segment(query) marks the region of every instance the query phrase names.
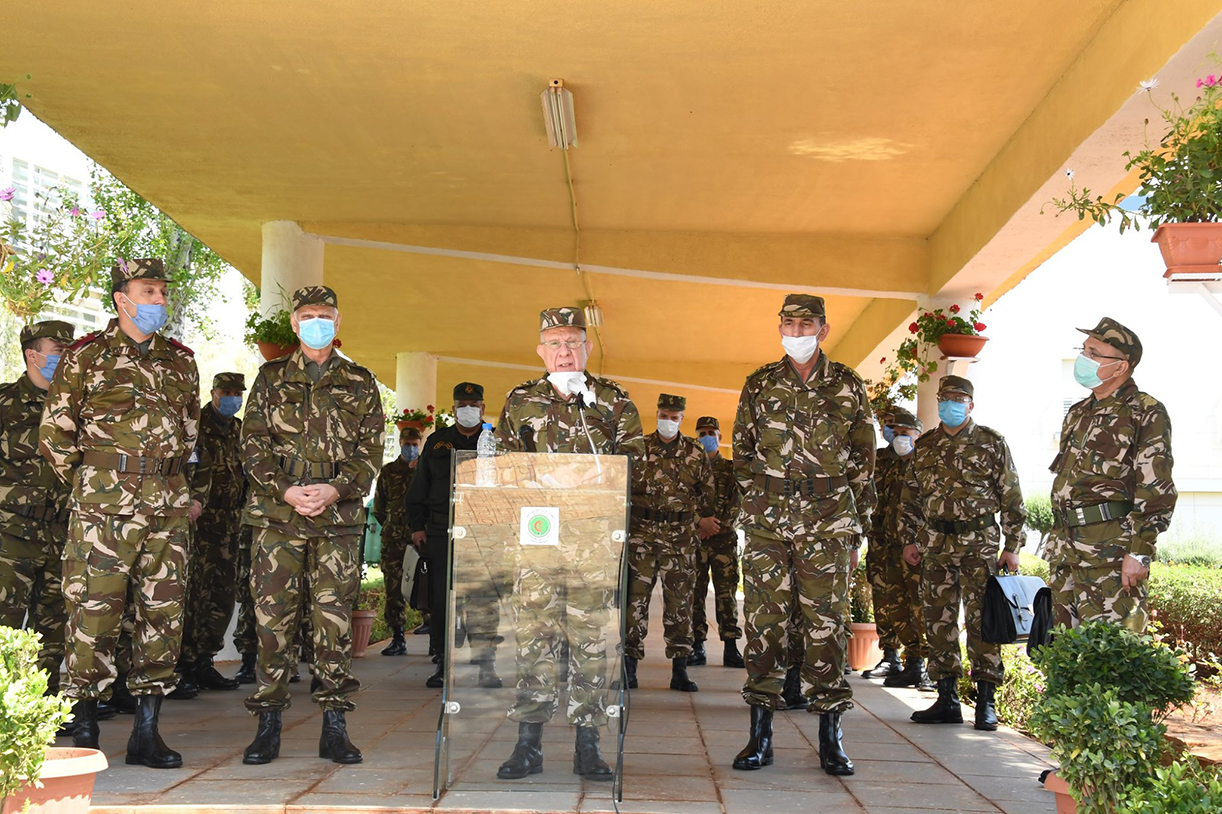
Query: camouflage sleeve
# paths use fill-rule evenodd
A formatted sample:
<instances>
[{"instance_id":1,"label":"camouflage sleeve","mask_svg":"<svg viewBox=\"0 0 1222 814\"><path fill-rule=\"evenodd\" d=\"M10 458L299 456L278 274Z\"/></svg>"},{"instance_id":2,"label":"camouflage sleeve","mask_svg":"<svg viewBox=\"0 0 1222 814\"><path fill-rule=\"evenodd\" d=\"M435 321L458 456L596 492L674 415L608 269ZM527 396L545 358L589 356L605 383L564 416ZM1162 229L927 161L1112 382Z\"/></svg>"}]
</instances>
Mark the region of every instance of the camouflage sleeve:
<instances>
[{"instance_id":1,"label":"camouflage sleeve","mask_svg":"<svg viewBox=\"0 0 1222 814\"><path fill-rule=\"evenodd\" d=\"M517 434L517 426L510 409L514 394L512 390L507 396L501 413L496 425L495 434L499 448L509 451L525 451L521 440ZM417 466L418 473L422 467ZM423 451L420 458L423 459ZM419 480L418 476L413 480Z\"/></svg>"},{"instance_id":2,"label":"camouflage sleeve","mask_svg":"<svg viewBox=\"0 0 1222 814\"><path fill-rule=\"evenodd\" d=\"M615 447L616 454L624 454L634 458L640 457L644 450L644 438L640 416L635 404L628 398L617 400L614 409L616 414Z\"/></svg>"},{"instance_id":3,"label":"camouflage sleeve","mask_svg":"<svg viewBox=\"0 0 1222 814\"><path fill-rule=\"evenodd\" d=\"M753 394L748 380L741 393L737 408L733 432L733 456L735 475L741 493L745 493L753 484L755 473L754 466L758 440L758 426L755 419Z\"/></svg>"},{"instance_id":4,"label":"camouflage sleeve","mask_svg":"<svg viewBox=\"0 0 1222 814\"><path fill-rule=\"evenodd\" d=\"M1004 550L1016 553L1025 545L1025 530L1026 510L1024 504L1017 470L1007 443L999 437L999 458L997 470L999 476L998 491L1001 508L1002 528L1005 540Z\"/></svg>"},{"instance_id":5,"label":"camouflage sleeve","mask_svg":"<svg viewBox=\"0 0 1222 814\"><path fill-rule=\"evenodd\" d=\"M360 422L353 429L356 434L356 453L341 463L339 474L330 484L338 490L341 500L354 497L362 499L369 491L379 471L383 455L385 435L385 417L375 380L370 375L364 390L365 403L359 412Z\"/></svg>"},{"instance_id":6,"label":"camouflage sleeve","mask_svg":"<svg viewBox=\"0 0 1222 814\"><path fill-rule=\"evenodd\" d=\"M386 479L379 474L376 485L372 508L372 515L379 525L385 526L387 505L386 485Z\"/></svg>"},{"instance_id":7,"label":"camouflage sleeve","mask_svg":"<svg viewBox=\"0 0 1222 814\"><path fill-rule=\"evenodd\" d=\"M83 366L78 353L70 350L63 354L56 376L52 379L44 405L39 432L39 445L41 454L48 460L56 475L65 484L72 486L76 469L82 457L78 444L78 427L84 378Z\"/></svg>"},{"instance_id":8,"label":"camouflage sleeve","mask_svg":"<svg viewBox=\"0 0 1222 814\"><path fill-rule=\"evenodd\" d=\"M278 464L274 455L269 420L269 408L267 398L266 367L260 369L250 389L241 432L241 445L244 464L248 480L282 501L285 492L294 484Z\"/></svg>"},{"instance_id":9,"label":"camouflage sleeve","mask_svg":"<svg viewBox=\"0 0 1222 814\"><path fill-rule=\"evenodd\" d=\"M1172 478L1173 460L1171 444L1171 423L1165 408L1160 404L1156 408L1145 411L1140 422L1135 443L1136 451L1133 470L1135 481L1133 490L1134 508L1124 520L1122 538L1127 538L1128 553L1153 557L1158 534L1168 529L1177 500L1177 490Z\"/></svg>"},{"instance_id":10,"label":"camouflage sleeve","mask_svg":"<svg viewBox=\"0 0 1222 814\"><path fill-rule=\"evenodd\" d=\"M411 532L425 531L429 514L428 500L432 492L432 478L431 467L427 462L434 446L437 435L433 432L426 440L418 458L419 462L404 497L409 528Z\"/></svg>"},{"instance_id":11,"label":"camouflage sleeve","mask_svg":"<svg viewBox=\"0 0 1222 814\"><path fill-rule=\"evenodd\" d=\"M201 405L199 393L200 380L197 365L193 357L188 357L189 367L188 373L189 389L192 396L185 408L183 417L184 435L183 444L185 449L190 450L195 448L199 439L199 426L201 415Z\"/></svg>"},{"instance_id":12,"label":"camouflage sleeve","mask_svg":"<svg viewBox=\"0 0 1222 814\"><path fill-rule=\"evenodd\" d=\"M206 445L201 443L196 445L195 452L196 462L188 465L188 475L191 499L199 502L202 507L207 505L212 483L213 473L215 466L214 457Z\"/></svg>"},{"instance_id":13,"label":"camouflage sleeve","mask_svg":"<svg viewBox=\"0 0 1222 814\"><path fill-rule=\"evenodd\" d=\"M900 510L898 520L898 539L917 545L919 549L925 536L919 533L925 524L925 520L916 468L914 460L906 469L900 496Z\"/></svg>"},{"instance_id":14,"label":"camouflage sleeve","mask_svg":"<svg viewBox=\"0 0 1222 814\"><path fill-rule=\"evenodd\" d=\"M698 516L704 518L717 516L717 496L715 476L712 465L702 448L699 454L699 470L697 478L698 492L696 496L696 501Z\"/></svg>"},{"instance_id":15,"label":"camouflage sleeve","mask_svg":"<svg viewBox=\"0 0 1222 814\"><path fill-rule=\"evenodd\" d=\"M858 404L849 435L850 450L847 472L857 509L859 522L863 533L871 528L873 515L877 500L873 479L876 451L876 437L868 408L869 399L862 381L854 376L853 381Z\"/></svg>"}]
</instances>

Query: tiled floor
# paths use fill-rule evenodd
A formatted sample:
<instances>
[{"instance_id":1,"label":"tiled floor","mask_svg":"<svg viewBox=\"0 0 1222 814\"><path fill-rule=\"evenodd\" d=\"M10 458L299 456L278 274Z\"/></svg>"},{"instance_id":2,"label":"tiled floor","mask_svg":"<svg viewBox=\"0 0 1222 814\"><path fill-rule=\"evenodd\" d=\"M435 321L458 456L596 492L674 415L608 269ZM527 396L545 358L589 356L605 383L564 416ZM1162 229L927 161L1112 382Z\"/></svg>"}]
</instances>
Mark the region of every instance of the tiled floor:
<instances>
[{"instance_id":1,"label":"tiled floor","mask_svg":"<svg viewBox=\"0 0 1222 814\"><path fill-rule=\"evenodd\" d=\"M286 714L281 758L265 766L243 766L241 752L254 734L255 722L240 705L247 690L205 693L192 702L165 702L161 732L184 757L183 769L160 771L123 764L129 716L102 723L102 743L112 766L96 780L94 812L210 811L279 813L306 810L447 810L567 812L615 812L608 783L581 782L570 770L572 728L556 724L545 728L545 771L525 781L497 781L492 775L510 749L517 730L498 714L458 725L454 786L435 802L431 794L440 693L422 686L433 666L424 655L425 637L411 637L408 658L381 657L376 646L355 667L363 686L356 712L349 714L350 733L366 758L361 765L339 766L316 757L321 714L306 696L306 683L294 685L299 700ZM745 741L748 712L739 695L743 671L720 667L720 648L713 648L709 666L690 670L701 692L685 695L667 690L669 663L655 657L640 664L641 689L633 693L624 760L624 799L618 811L642 814L753 814L757 812L835 811L898 814L938 811L1038 814L1056 810L1051 795L1037 784L1037 773L1046 766L1043 747L1009 730L983 734L966 726L918 726L907 721L912 708L928 704L931 696L907 690L884 690L879 683L852 677L858 708L845 716L846 748L858 767L855 777L833 779L817 769L817 717L803 712L776 713L776 764L758 772L736 772L729 765ZM651 651L660 651L660 630L651 630ZM508 675L513 657L505 653L501 671Z\"/></svg>"}]
</instances>

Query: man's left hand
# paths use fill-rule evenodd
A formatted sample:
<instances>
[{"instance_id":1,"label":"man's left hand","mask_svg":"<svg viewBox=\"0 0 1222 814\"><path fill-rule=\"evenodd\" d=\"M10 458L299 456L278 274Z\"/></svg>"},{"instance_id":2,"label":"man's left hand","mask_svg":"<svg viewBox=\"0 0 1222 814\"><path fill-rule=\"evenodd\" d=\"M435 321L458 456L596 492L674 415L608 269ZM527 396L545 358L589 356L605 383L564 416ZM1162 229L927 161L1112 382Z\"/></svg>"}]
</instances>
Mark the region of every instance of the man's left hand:
<instances>
[{"instance_id":1,"label":"man's left hand","mask_svg":"<svg viewBox=\"0 0 1222 814\"><path fill-rule=\"evenodd\" d=\"M1127 555L1123 558L1121 574L1123 588L1130 590L1139 586L1148 576L1149 572L1149 568L1143 565L1131 556Z\"/></svg>"},{"instance_id":2,"label":"man's left hand","mask_svg":"<svg viewBox=\"0 0 1222 814\"><path fill-rule=\"evenodd\" d=\"M700 539L707 539L720 531L720 523L716 518L711 516L702 518L698 521L697 531Z\"/></svg>"},{"instance_id":3,"label":"man's left hand","mask_svg":"<svg viewBox=\"0 0 1222 814\"><path fill-rule=\"evenodd\" d=\"M202 513L202 504L197 500L193 500L189 509L189 518L192 523L198 520Z\"/></svg>"},{"instance_id":4,"label":"man's left hand","mask_svg":"<svg viewBox=\"0 0 1222 814\"><path fill-rule=\"evenodd\" d=\"M311 517L318 516L328 507L336 502L339 498L338 490L329 484L309 484L300 488L307 495L307 506L298 508L298 512L304 516Z\"/></svg>"},{"instance_id":5,"label":"man's left hand","mask_svg":"<svg viewBox=\"0 0 1222 814\"><path fill-rule=\"evenodd\" d=\"M1017 553L1003 550L999 555L998 560L998 566L999 570L1010 570L1016 573L1019 571L1019 558Z\"/></svg>"}]
</instances>

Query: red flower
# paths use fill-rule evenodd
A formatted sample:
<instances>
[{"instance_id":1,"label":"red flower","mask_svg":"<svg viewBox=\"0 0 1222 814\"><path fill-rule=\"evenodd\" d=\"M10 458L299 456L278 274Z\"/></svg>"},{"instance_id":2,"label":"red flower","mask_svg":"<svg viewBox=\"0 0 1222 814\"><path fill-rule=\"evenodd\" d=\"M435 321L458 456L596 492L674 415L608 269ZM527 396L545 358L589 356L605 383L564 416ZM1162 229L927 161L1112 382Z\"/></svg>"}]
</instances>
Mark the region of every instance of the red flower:
<instances>
[{"instance_id":1,"label":"red flower","mask_svg":"<svg viewBox=\"0 0 1222 814\"><path fill-rule=\"evenodd\" d=\"M426 405L426 408L428 412L432 413L435 409L433 405Z\"/></svg>"},{"instance_id":2,"label":"red flower","mask_svg":"<svg viewBox=\"0 0 1222 814\"><path fill-rule=\"evenodd\" d=\"M980 322L976 322L974 325L974 329L979 332L979 331L983 331L988 327L984 323Z\"/></svg>"},{"instance_id":3,"label":"red flower","mask_svg":"<svg viewBox=\"0 0 1222 814\"><path fill-rule=\"evenodd\" d=\"M954 319L950 317L947 317L945 321L947 325L953 326L955 323Z\"/></svg>"},{"instance_id":4,"label":"red flower","mask_svg":"<svg viewBox=\"0 0 1222 814\"><path fill-rule=\"evenodd\" d=\"M909 327L910 332L914 334L917 333L919 328L918 323L912 322Z\"/></svg>"},{"instance_id":5,"label":"red flower","mask_svg":"<svg viewBox=\"0 0 1222 814\"><path fill-rule=\"evenodd\" d=\"M985 296L981 293L976 293L974 297L975 301L983 301L984 297Z\"/></svg>"},{"instance_id":6,"label":"red flower","mask_svg":"<svg viewBox=\"0 0 1222 814\"><path fill-rule=\"evenodd\" d=\"M880 357L879 363L881 364L886 362L886 357L882 357L881 359Z\"/></svg>"},{"instance_id":7,"label":"red flower","mask_svg":"<svg viewBox=\"0 0 1222 814\"><path fill-rule=\"evenodd\" d=\"M956 304L952 304L949 309L952 314L956 314L960 312L960 307Z\"/></svg>"}]
</instances>

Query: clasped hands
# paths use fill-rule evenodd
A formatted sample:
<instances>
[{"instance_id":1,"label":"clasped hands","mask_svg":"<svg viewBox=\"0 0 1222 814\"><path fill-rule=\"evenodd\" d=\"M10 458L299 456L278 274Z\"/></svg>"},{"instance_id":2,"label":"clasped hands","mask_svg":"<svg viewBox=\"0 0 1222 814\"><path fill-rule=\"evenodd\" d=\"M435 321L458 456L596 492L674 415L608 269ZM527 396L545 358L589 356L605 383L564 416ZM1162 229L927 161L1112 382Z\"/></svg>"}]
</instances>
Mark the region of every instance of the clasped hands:
<instances>
[{"instance_id":1,"label":"clasped hands","mask_svg":"<svg viewBox=\"0 0 1222 814\"><path fill-rule=\"evenodd\" d=\"M319 515L339 499L339 494L335 487L325 483L289 487L284 494L284 500L295 509L297 513L305 517L314 517Z\"/></svg>"}]
</instances>

